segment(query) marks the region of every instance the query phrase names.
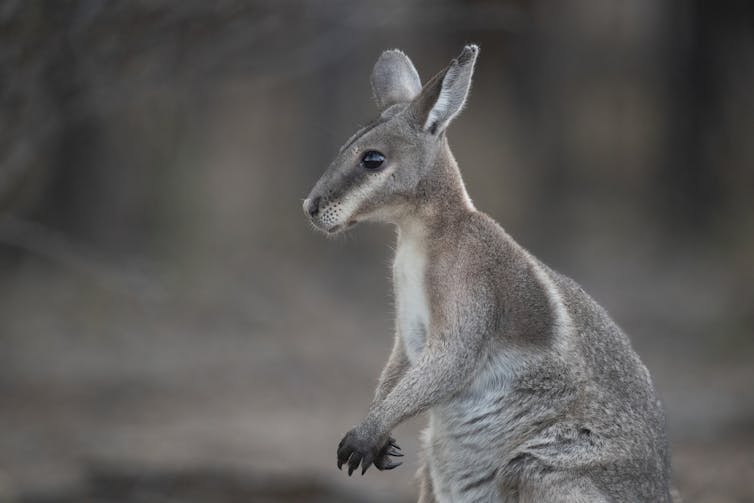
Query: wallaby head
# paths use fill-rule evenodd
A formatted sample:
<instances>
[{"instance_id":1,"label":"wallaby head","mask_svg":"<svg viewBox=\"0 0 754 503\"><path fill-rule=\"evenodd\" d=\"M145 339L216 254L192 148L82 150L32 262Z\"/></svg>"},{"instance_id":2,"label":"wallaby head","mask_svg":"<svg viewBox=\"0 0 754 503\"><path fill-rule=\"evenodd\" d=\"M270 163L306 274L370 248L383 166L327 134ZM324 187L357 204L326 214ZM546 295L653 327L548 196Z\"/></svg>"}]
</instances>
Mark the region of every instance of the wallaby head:
<instances>
[{"instance_id":1,"label":"wallaby head","mask_svg":"<svg viewBox=\"0 0 754 503\"><path fill-rule=\"evenodd\" d=\"M439 197L459 196L467 203L460 176L447 148L445 129L462 109L467 97L479 48L475 45L467 45L451 63L422 87L418 73L409 58L399 50L386 51L377 59L371 78L373 93L381 113L375 120L355 133L343 146L334 160L316 184L303 204L304 210L316 227L328 233L336 233L362 220L369 220L395 223L434 193Z\"/></svg>"}]
</instances>

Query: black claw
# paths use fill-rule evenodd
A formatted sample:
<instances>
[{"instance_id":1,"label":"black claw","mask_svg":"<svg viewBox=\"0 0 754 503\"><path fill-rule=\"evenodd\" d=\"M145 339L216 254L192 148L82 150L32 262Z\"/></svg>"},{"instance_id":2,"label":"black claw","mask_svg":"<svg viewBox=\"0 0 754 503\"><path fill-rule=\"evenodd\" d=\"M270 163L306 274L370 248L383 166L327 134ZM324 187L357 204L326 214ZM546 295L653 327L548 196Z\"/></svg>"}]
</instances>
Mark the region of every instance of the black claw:
<instances>
[{"instance_id":1,"label":"black claw","mask_svg":"<svg viewBox=\"0 0 754 503\"><path fill-rule=\"evenodd\" d=\"M358 453L354 452L351 456L348 462L349 468L349 477L351 476L354 470L356 470L361 462L362 457Z\"/></svg>"},{"instance_id":2,"label":"black claw","mask_svg":"<svg viewBox=\"0 0 754 503\"><path fill-rule=\"evenodd\" d=\"M385 470L391 470L403 464L402 462L390 462L382 468Z\"/></svg>"},{"instance_id":3,"label":"black claw","mask_svg":"<svg viewBox=\"0 0 754 503\"><path fill-rule=\"evenodd\" d=\"M346 450L345 451L342 447L338 449L337 456L337 463L338 469L342 469L342 465L347 462L349 455Z\"/></svg>"},{"instance_id":4,"label":"black claw","mask_svg":"<svg viewBox=\"0 0 754 503\"><path fill-rule=\"evenodd\" d=\"M354 456L354 453L352 453L348 455L348 458L343 461L343 464L350 466L349 461L350 463L350 459Z\"/></svg>"},{"instance_id":5,"label":"black claw","mask_svg":"<svg viewBox=\"0 0 754 503\"><path fill-rule=\"evenodd\" d=\"M394 448L391 447L386 450L384 454L389 456L398 457L402 457L405 455Z\"/></svg>"},{"instance_id":6,"label":"black claw","mask_svg":"<svg viewBox=\"0 0 754 503\"><path fill-rule=\"evenodd\" d=\"M366 454L362 460L362 475L364 475L367 470L373 463L374 457L370 454Z\"/></svg>"},{"instance_id":7,"label":"black claw","mask_svg":"<svg viewBox=\"0 0 754 503\"><path fill-rule=\"evenodd\" d=\"M388 457L389 456L384 455L379 458L373 464L381 471L387 470L391 470L401 465L403 463L395 461Z\"/></svg>"}]
</instances>

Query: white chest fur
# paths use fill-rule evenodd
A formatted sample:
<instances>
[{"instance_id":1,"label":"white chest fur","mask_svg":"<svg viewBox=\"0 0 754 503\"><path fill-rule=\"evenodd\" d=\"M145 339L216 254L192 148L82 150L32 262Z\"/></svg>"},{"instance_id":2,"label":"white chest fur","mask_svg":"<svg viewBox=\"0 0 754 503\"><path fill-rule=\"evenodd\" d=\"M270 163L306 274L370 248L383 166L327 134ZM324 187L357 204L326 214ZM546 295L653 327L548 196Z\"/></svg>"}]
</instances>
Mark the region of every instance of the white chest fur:
<instances>
[{"instance_id":1,"label":"white chest fur","mask_svg":"<svg viewBox=\"0 0 754 503\"><path fill-rule=\"evenodd\" d=\"M430 315L426 285L427 252L424 240L419 232L400 232L393 270L393 278L396 301L397 321L397 328L402 339L410 362L415 363L424 348L429 323Z\"/></svg>"}]
</instances>

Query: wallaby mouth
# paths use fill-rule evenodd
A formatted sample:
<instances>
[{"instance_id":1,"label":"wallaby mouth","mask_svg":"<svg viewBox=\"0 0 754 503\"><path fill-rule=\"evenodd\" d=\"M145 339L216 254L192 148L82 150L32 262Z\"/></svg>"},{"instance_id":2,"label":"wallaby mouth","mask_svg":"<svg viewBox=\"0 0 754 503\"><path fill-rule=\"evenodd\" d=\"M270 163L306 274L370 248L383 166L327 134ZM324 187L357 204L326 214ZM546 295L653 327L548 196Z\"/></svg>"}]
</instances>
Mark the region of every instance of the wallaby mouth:
<instances>
[{"instance_id":1,"label":"wallaby mouth","mask_svg":"<svg viewBox=\"0 0 754 503\"><path fill-rule=\"evenodd\" d=\"M344 224L338 224L327 229L325 231L327 234L334 235L349 229L359 222L356 220L350 220ZM314 225L320 228L316 223Z\"/></svg>"},{"instance_id":2,"label":"wallaby mouth","mask_svg":"<svg viewBox=\"0 0 754 503\"><path fill-rule=\"evenodd\" d=\"M303 201L303 209L311 224L317 229L330 235L336 234L350 228L359 222L357 219L350 219L345 222L336 222L341 211L341 207L339 203L332 205L327 202L323 202L322 197L317 196L308 198Z\"/></svg>"}]
</instances>

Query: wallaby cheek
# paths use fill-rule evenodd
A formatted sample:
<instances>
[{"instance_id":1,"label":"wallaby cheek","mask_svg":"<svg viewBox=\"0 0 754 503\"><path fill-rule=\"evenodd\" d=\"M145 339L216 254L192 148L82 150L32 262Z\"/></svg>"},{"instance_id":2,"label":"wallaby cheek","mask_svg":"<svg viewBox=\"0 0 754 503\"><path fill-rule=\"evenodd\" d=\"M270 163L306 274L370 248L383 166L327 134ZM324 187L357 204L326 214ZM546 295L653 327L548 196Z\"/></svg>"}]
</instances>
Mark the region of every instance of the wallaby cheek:
<instances>
[{"instance_id":1,"label":"wallaby cheek","mask_svg":"<svg viewBox=\"0 0 754 503\"><path fill-rule=\"evenodd\" d=\"M399 186L397 186L398 176L393 170L372 175L373 177L365 186L363 192L364 196L358 209L358 217L365 219L367 218L379 221L392 221L395 214L396 206L400 204L401 200Z\"/></svg>"}]
</instances>

